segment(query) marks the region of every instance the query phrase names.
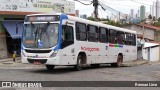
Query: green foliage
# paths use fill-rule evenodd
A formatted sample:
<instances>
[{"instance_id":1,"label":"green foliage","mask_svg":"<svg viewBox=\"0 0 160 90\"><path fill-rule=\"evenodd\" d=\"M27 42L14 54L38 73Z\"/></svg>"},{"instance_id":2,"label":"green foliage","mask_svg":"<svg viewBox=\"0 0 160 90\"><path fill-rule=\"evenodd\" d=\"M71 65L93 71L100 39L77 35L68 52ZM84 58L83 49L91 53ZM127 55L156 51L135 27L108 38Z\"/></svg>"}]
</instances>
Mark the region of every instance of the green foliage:
<instances>
[{"instance_id":1,"label":"green foliage","mask_svg":"<svg viewBox=\"0 0 160 90\"><path fill-rule=\"evenodd\" d=\"M129 24L124 24L117 22L113 21L109 20L111 21L105 22L105 24L116 26L118 27L122 27L127 25Z\"/></svg>"},{"instance_id":2,"label":"green foliage","mask_svg":"<svg viewBox=\"0 0 160 90\"><path fill-rule=\"evenodd\" d=\"M89 17L86 19L93 21L95 21L95 18L91 17Z\"/></svg>"},{"instance_id":3,"label":"green foliage","mask_svg":"<svg viewBox=\"0 0 160 90\"><path fill-rule=\"evenodd\" d=\"M153 17L153 21L156 21L156 19L154 15Z\"/></svg>"},{"instance_id":4,"label":"green foliage","mask_svg":"<svg viewBox=\"0 0 160 90\"><path fill-rule=\"evenodd\" d=\"M152 25L158 27L160 27L160 22L155 22L150 25Z\"/></svg>"},{"instance_id":5,"label":"green foliage","mask_svg":"<svg viewBox=\"0 0 160 90\"><path fill-rule=\"evenodd\" d=\"M152 19L151 13L148 17L148 19Z\"/></svg>"},{"instance_id":6,"label":"green foliage","mask_svg":"<svg viewBox=\"0 0 160 90\"><path fill-rule=\"evenodd\" d=\"M127 25L129 24L123 24L119 22L117 22L110 20L107 18L108 19L104 18L102 18L97 21L105 21L102 23L115 26L120 27L122 27ZM89 17L86 19L93 21L95 21L95 18L91 17Z\"/></svg>"},{"instance_id":7,"label":"green foliage","mask_svg":"<svg viewBox=\"0 0 160 90\"><path fill-rule=\"evenodd\" d=\"M160 22L160 16L158 19L158 22Z\"/></svg>"}]
</instances>

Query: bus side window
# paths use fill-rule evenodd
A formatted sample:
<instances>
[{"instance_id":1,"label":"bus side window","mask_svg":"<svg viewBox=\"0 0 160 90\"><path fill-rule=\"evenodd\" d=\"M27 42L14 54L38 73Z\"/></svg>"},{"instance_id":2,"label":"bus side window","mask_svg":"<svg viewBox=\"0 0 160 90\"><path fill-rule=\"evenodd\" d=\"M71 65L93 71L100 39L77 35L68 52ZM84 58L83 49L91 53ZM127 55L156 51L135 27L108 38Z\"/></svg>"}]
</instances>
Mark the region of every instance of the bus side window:
<instances>
[{"instance_id":1,"label":"bus side window","mask_svg":"<svg viewBox=\"0 0 160 90\"><path fill-rule=\"evenodd\" d=\"M86 41L87 39L86 25L83 23L81 23L77 22L76 25L76 39L82 41Z\"/></svg>"},{"instance_id":2,"label":"bus side window","mask_svg":"<svg viewBox=\"0 0 160 90\"><path fill-rule=\"evenodd\" d=\"M108 41L108 29L103 28L99 28L99 42L103 43L107 43Z\"/></svg>"},{"instance_id":3,"label":"bus side window","mask_svg":"<svg viewBox=\"0 0 160 90\"><path fill-rule=\"evenodd\" d=\"M117 43L116 30L114 30L110 29L109 32L109 43L116 44Z\"/></svg>"},{"instance_id":4,"label":"bus side window","mask_svg":"<svg viewBox=\"0 0 160 90\"><path fill-rule=\"evenodd\" d=\"M136 35L134 34L132 34L132 38L131 42L132 46L136 46Z\"/></svg>"},{"instance_id":5,"label":"bus side window","mask_svg":"<svg viewBox=\"0 0 160 90\"><path fill-rule=\"evenodd\" d=\"M98 42L98 27L92 25L88 25L88 41L93 42Z\"/></svg>"},{"instance_id":6,"label":"bus side window","mask_svg":"<svg viewBox=\"0 0 160 90\"><path fill-rule=\"evenodd\" d=\"M131 34L129 33L125 33L125 45L131 45Z\"/></svg>"},{"instance_id":7,"label":"bus side window","mask_svg":"<svg viewBox=\"0 0 160 90\"><path fill-rule=\"evenodd\" d=\"M73 27L69 26L63 26L63 27L62 31L63 29L62 35L62 48L66 47L74 43L74 38Z\"/></svg>"},{"instance_id":8,"label":"bus side window","mask_svg":"<svg viewBox=\"0 0 160 90\"><path fill-rule=\"evenodd\" d=\"M117 43L120 44L124 44L123 38L124 34L124 32L118 31L117 32Z\"/></svg>"}]
</instances>

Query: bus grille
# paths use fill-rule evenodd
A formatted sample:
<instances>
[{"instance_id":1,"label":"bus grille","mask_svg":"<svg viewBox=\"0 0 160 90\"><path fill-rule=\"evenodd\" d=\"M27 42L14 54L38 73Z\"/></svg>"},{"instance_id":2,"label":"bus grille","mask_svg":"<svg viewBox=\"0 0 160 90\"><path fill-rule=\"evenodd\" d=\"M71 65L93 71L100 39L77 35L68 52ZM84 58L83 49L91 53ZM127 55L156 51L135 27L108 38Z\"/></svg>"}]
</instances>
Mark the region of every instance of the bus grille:
<instances>
[{"instance_id":1,"label":"bus grille","mask_svg":"<svg viewBox=\"0 0 160 90\"><path fill-rule=\"evenodd\" d=\"M53 50L30 50L26 49L24 50L28 53L49 53Z\"/></svg>"},{"instance_id":2,"label":"bus grille","mask_svg":"<svg viewBox=\"0 0 160 90\"><path fill-rule=\"evenodd\" d=\"M46 63L47 61L47 59L27 59L29 63L40 62L42 64Z\"/></svg>"}]
</instances>

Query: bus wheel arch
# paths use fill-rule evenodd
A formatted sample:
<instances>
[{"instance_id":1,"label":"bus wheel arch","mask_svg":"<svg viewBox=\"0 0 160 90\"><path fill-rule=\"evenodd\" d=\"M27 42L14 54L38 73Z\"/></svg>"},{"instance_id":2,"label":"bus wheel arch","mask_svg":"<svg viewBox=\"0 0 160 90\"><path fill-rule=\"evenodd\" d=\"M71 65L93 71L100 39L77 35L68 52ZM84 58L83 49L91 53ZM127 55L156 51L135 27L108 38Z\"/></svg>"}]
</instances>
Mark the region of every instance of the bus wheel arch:
<instances>
[{"instance_id":1,"label":"bus wheel arch","mask_svg":"<svg viewBox=\"0 0 160 90\"><path fill-rule=\"evenodd\" d=\"M123 54L121 53L119 53L117 57L117 62L115 63L111 63L111 66L114 67L120 67L122 65L123 61Z\"/></svg>"},{"instance_id":2,"label":"bus wheel arch","mask_svg":"<svg viewBox=\"0 0 160 90\"><path fill-rule=\"evenodd\" d=\"M86 64L87 60L87 57L85 52L81 52L78 54L77 61L77 62L75 66L74 67L76 71L80 71L82 69L82 65L85 64Z\"/></svg>"}]
</instances>

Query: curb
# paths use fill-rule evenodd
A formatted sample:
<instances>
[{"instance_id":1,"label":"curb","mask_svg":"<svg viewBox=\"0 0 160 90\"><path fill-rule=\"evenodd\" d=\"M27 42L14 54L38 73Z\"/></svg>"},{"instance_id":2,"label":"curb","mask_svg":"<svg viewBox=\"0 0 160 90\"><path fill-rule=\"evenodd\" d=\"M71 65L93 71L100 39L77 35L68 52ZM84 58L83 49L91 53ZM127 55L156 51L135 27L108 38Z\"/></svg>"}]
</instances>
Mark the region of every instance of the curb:
<instances>
[{"instance_id":1,"label":"curb","mask_svg":"<svg viewBox=\"0 0 160 90\"><path fill-rule=\"evenodd\" d=\"M0 63L4 62L13 61L13 59L11 58L7 58L9 59L0 59Z\"/></svg>"},{"instance_id":2,"label":"curb","mask_svg":"<svg viewBox=\"0 0 160 90\"><path fill-rule=\"evenodd\" d=\"M13 63L13 58L8 58L6 59L0 59L0 63L9 62L11 62L12 61ZM17 63L21 60L18 56L15 60Z\"/></svg>"},{"instance_id":3,"label":"curb","mask_svg":"<svg viewBox=\"0 0 160 90\"><path fill-rule=\"evenodd\" d=\"M122 63L122 67L130 67L140 65L145 64L150 62L146 60L133 60L135 61L130 61Z\"/></svg>"}]
</instances>

